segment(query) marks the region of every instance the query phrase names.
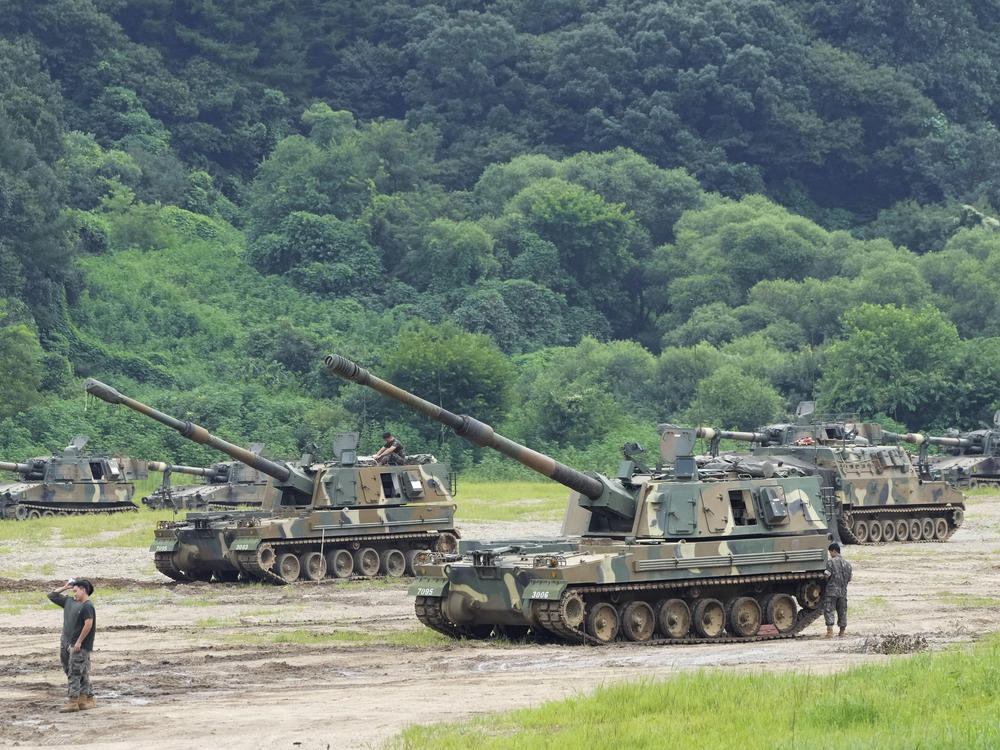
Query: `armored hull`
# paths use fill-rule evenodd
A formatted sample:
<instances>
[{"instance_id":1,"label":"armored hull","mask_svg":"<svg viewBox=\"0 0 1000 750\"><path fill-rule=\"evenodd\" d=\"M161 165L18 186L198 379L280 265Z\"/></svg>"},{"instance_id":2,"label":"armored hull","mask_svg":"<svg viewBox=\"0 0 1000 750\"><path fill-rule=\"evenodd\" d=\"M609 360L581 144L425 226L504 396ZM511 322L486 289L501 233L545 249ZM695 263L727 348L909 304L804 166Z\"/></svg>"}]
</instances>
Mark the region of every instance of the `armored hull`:
<instances>
[{"instance_id":1,"label":"armored hull","mask_svg":"<svg viewBox=\"0 0 1000 750\"><path fill-rule=\"evenodd\" d=\"M418 579L410 586L419 620L429 627L456 638L517 637L529 634L570 642L602 644L617 640L670 644L791 638L817 618L826 580L824 573L829 537L818 508L819 487L815 477L776 481L664 482L651 478L642 502L657 505L664 535L615 539L595 535L558 543L540 541L490 549L478 549L460 559L426 553L418 558ZM757 521L753 499L779 495L795 531L780 535ZM733 500L741 513L733 513Z\"/></svg>"},{"instance_id":2,"label":"armored hull","mask_svg":"<svg viewBox=\"0 0 1000 750\"><path fill-rule=\"evenodd\" d=\"M964 521L965 496L946 481L922 478L904 450L896 446L815 445L758 447L753 450L755 456L771 456L776 462L788 457L815 466L823 482L824 492L830 500L841 541L850 544L868 544L946 541Z\"/></svg>"},{"instance_id":3,"label":"armored hull","mask_svg":"<svg viewBox=\"0 0 1000 750\"><path fill-rule=\"evenodd\" d=\"M188 513L184 521L163 521L155 528L152 549L158 571L177 581L266 581L282 584L296 581L383 575L392 577L412 575L416 551L433 549L445 552L457 550L458 533L454 526L454 506L449 489L450 476L446 465L435 463L418 466L370 467L314 466L318 492L308 507L282 506L277 492L271 506L265 509L211 513ZM359 486L367 503L340 504L346 491L354 492Z\"/></svg>"},{"instance_id":4,"label":"armored hull","mask_svg":"<svg viewBox=\"0 0 1000 750\"><path fill-rule=\"evenodd\" d=\"M341 377L368 386L447 426L476 445L492 448L573 490L563 528L567 539L484 545L461 554L419 553L416 558L417 579L410 587L419 621L454 638L518 637L528 635L571 642L608 643L616 640L674 643L792 637L816 618L826 583L825 570L830 533L823 513L819 482L816 476L746 478L726 470L706 480L700 476L692 453L696 430L660 424L660 458L654 470L641 462L642 447L632 442L623 446L623 460L615 477L576 470L495 433L490 426L466 415L457 415L379 379L345 358L332 354L325 359L327 369Z\"/></svg>"},{"instance_id":5,"label":"armored hull","mask_svg":"<svg viewBox=\"0 0 1000 750\"><path fill-rule=\"evenodd\" d=\"M135 511L139 508L132 501L134 490L133 479L147 476L146 461L99 455L86 455L81 452L87 441L86 436L77 436L61 454L28 459L22 463L0 462L0 469L19 472L20 481L0 484L0 518L22 520L47 516Z\"/></svg>"},{"instance_id":6,"label":"armored hull","mask_svg":"<svg viewBox=\"0 0 1000 750\"><path fill-rule=\"evenodd\" d=\"M284 584L301 579L312 580L335 577L387 575L400 576L412 573L413 557L419 549L447 552L457 549L458 533L454 524L454 477L446 465L432 460L419 465L389 466L361 465L357 455L358 433L339 433L334 442L334 462L313 463L311 453L295 463L276 462L213 435L198 425L177 419L127 397L102 382L88 378L84 389L96 398L130 408L172 428L193 441L210 446L272 479L274 490L270 505L256 510L189 514L183 522L168 521L159 523L151 548L159 572L178 581L207 581L258 580Z\"/></svg>"}]
</instances>

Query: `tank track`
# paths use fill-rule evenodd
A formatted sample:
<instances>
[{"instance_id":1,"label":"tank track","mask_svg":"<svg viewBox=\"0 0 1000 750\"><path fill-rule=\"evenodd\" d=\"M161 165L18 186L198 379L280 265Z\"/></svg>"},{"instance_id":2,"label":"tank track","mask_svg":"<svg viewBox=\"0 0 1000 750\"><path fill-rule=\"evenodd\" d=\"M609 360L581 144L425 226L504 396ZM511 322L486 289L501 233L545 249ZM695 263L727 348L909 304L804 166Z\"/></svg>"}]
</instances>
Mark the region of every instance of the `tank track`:
<instances>
[{"instance_id":1,"label":"tank track","mask_svg":"<svg viewBox=\"0 0 1000 750\"><path fill-rule=\"evenodd\" d=\"M4 518L25 519L30 512L35 511L42 515L48 513L52 515L79 515L105 513L136 512L140 509L133 503L69 503L52 505L43 503L27 502L21 502L12 505L5 509ZM23 516L18 512L23 508Z\"/></svg>"},{"instance_id":2,"label":"tank track","mask_svg":"<svg viewBox=\"0 0 1000 750\"><path fill-rule=\"evenodd\" d=\"M188 582L193 580L176 567L173 562L173 552L156 552L154 558L154 563L158 571L168 577L176 581L183 582Z\"/></svg>"},{"instance_id":3,"label":"tank track","mask_svg":"<svg viewBox=\"0 0 1000 750\"><path fill-rule=\"evenodd\" d=\"M725 585L751 585L759 583L820 581L825 586L825 574L821 571L802 574L779 574L735 577L722 579L714 578L635 584L604 584L574 587L568 590L585 595L589 593L611 594L629 592L666 592L693 587ZM759 633L755 636L745 637L727 635L713 638L694 636L679 638L655 637L643 642L616 641L638 646L746 643L793 638L822 615L821 606L812 609L801 607L797 613L795 625L785 633ZM415 604L416 616L424 625L453 638L488 638L492 629L484 626L480 629L459 626L445 619L441 610L441 597L417 597ZM607 645L585 632L583 628L572 628L563 621L560 600L539 600L534 602L536 618L542 627L562 641L595 645Z\"/></svg>"},{"instance_id":4,"label":"tank track","mask_svg":"<svg viewBox=\"0 0 1000 750\"><path fill-rule=\"evenodd\" d=\"M438 533L426 533L422 532L406 534L377 535L320 539L315 538L266 541L261 543L270 545L275 551L276 555L286 551L294 550L298 553L312 549L318 550L323 547L336 548L355 543L372 542L383 543L396 541L411 542L432 542L438 539L442 533L455 533L454 530ZM238 552L236 563L243 576L287 586L289 582L271 570L259 565L256 549L252 551Z\"/></svg>"},{"instance_id":5,"label":"tank track","mask_svg":"<svg viewBox=\"0 0 1000 750\"><path fill-rule=\"evenodd\" d=\"M902 515L927 514L933 517L948 517L948 512L956 508L944 508L937 506L905 506L901 507L882 506L875 508L861 508L852 510L846 516L837 518L838 532L843 543L864 546L880 546L888 544L931 543L945 543L960 527L953 525L949 519L949 532L943 539L899 540L874 542L870 541L861 542L851 529L848 520L853 517L865 520L872 519L881 520L890 515Z\"/></svg>"}]
</instances>

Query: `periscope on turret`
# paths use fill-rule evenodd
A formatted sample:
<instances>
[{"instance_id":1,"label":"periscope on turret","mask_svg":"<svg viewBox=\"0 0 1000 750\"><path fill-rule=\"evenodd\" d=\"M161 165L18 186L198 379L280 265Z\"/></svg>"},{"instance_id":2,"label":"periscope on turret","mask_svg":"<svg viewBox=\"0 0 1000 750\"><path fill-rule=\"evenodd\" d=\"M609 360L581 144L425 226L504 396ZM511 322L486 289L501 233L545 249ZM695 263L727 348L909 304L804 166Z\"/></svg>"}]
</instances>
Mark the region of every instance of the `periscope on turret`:
<instances>
[{"instance_id":1,"label":"periscope on turret","mask_svg":"<svg viewBox=\"0 0 1000 750\"><path fill-rule=\"evenodd\" d=\"M623 447L623 459L615 476L578 471L496 433L490 426L466 415L457 415L378 378L350 360L333 353L325 358L326 369L342 378L373 389L449 427L466 440L497 451L572 489L565 529L572 538L477 546L465 555L428 553L417 558L418 578L411 586L417 618L429 627L456 638L540 636L572 642L607 643L620 639L640 642L687 643L793 637L816 618L825 584L823 573L831 533L824 517L819 482L815 476L746 477L732 473L707 480L700 478L693 454L695 430L661 424L660 455L655 467L644 464L642 447L632 442Z\"/></svg>"},{"instance_id":2,"label":"periscope on turret","mask_svg":"<svg viewBox=\"0 0 1000 750\"><path fill-rule=\"evenodd\" d=\"M334 442L332 461L314 461L310 451L297 462L277 462L215 436L199 425L173 417L126 396L100 381L87 379L86 392L111 404L120 404L178 431L183 437L214 448L270 478L267 502L258 509L188 513L183 521L163 521L156 527L151 548L158 571L178 581L266 581L283 584L303 579L412 575L414 557L423 550L451 551L457 549L459 533L453 524L455 479L448 466L428 456L424 462L397 466L374 466L360 460L357 454L358 433L340 433Z\"/></svg>"}]
</instances>

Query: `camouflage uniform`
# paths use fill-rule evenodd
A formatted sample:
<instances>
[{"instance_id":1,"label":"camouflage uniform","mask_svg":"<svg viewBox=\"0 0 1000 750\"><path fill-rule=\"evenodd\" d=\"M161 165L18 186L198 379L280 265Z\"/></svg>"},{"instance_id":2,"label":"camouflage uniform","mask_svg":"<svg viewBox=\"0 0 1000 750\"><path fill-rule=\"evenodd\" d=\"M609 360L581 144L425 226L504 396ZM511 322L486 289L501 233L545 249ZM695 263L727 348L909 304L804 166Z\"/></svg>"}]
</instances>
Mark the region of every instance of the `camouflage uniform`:
<instances>
[{"instance_id":1,"label":"camouflage uniform","mask_svg":"<svg viewBox=\"0 0 1000 750\"><path fill-rule=\"evenodd\" d=\"M847 586L852 577L852 566L840 555L831 556L826 566L827 584L824 596L824 615L826 627L833 627L835 619L840 629L845 629L847 622Z\"/></svg>"},{"instance_id":2,"label":"camouflage uniform","mask_svg":"<svg viewBox=\"0 0 1000 750\"><path fill-rule=\"evenodd\" d=\"M380 465L405 465L406 461L402 445L399 440L395 438L391 438L385 442L383 448L396 447L393 451L384 455L377 460Z\"/></svg>"}]
</instances>

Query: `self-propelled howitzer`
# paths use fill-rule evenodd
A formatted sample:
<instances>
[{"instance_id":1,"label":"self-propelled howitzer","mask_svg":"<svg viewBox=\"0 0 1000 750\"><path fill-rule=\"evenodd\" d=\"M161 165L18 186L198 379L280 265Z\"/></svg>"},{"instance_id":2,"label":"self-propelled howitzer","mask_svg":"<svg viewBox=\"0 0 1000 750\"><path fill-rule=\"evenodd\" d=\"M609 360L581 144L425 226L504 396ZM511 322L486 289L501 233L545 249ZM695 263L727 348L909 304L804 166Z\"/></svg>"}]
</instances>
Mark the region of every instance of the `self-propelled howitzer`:
<instances>
[{"instance_id":1,"label":"self-propelled howitzer","mask_svg":"<svg viewBox=\"0 0 1000 750\"><path fill-rule=\"evenodd\" d=\"M914 466L908 453L901 446L885 443L916 442L921 436L912 433L900 434L882 430L876 425L865 425L866 438L857 442L838 440L824 442L798 440L789 444L774 444L759 438L768 436L766 431L748 432L726 431L708 427L697 427L697 437L710 440L711 452L716 454L719 438L758 443L751 448L750 456L786 468L794 467L804 472L813 472L821 478L824 503L831 526L836 526L841 541L846 543L869 544L947 540L964 521L964 496L946 481L932 479L925 470ZM861 434L851 429L849 434Z\"/></svg>"},{"instance_id":2,"label":"self-propelled howitzer","mask_svg":"<svg viewBox=\"0 0 1000 750\"><path fill-rule=\"evenodd\" d=\"M824 588L829 530L821 512L819 484L815 476L750 478L732 475L702 482L693 459L694 430L660 425L660 460L654 469L640 462L641 447L631 442L623 448L624 459L613 479L596 472L580 472L495 433L491 427L473 418L454 414L383 381L344 357L329 355L324 362L331 373L376 390L445 425L477 445L494 449L569 487L579 512L568 514L570 538L478 546L463 557L456 554L423 554L416 562L420 576L410 589L418 618L429 627L453 637L479 638L536 634L572 642L606 643L619 639L641 642L685 643L791 637L815 619Z\"/></svg>"},{"instance_id":3,"label":"self-propelled howitzer","mask_svg":"<svg viewBox=\"0 0 1000 750\"><path fill-rule=\"evenodd\" d=\"M18 481L0 483L0 518L21 520L56 515L107 513L138 510L131 499L134 492L133 480L147 477L147 461L116 456L87 454L83 452L88 440L87 436L75 436L62 452L43 457L30 458L23 462L0 462L0 470L19 473Z\"/></svg>"},{"instance_id":4,"label":"self-propelled howitzer","mask_svg":"<svg viewBox=\"0 0 1000 750\"><path fill-rule=\"evenodd\" d=\"M259 509L222 512L188 513L184 521L162 521L157 527L152 548L159 571L176 580L261 580L279 583L335 577L412 574L414 556L423 549L456 550L458 533L454 527L453 478L447 466L433 461L418 465L390 466L362 466L356 459L357 433L342 434L333 448L337 461L313 463L311 455L296 463L278 463L212 435L205 428L170 416L127 397L101 382L89 378L85 385L87 392L112 404L120 404L151 417L199 443L209 445L271 477L274 490L270 504Z\"/></svg>"},{"instance_id":5,"label":"self-propelled howitzer","mask_svg":"<svg viewBox=\"0 0 1000 750\"><path fill-rule=\"evenodd\" d=\"M919 433L907 435L908 441L919 446L919 463L921 468L928 473L960 488L973 488L981 486L1000 487L1000 410L994 414L994 428L986 428L964 432L949 430L945 436L932 436ZM928 455L928 446L936 446L944 450L944 454Z\"/></svg>"},{"instance_id":6,"label":"self-propelled howitzer","mask_svg":"<svg viewBox=\"0 0 1000 750\"><path fill-rule=\"evenodd\" d=\"M162 485L140 500L150 509L197 510L214 510L239 507L260 507L268 502L268 496L274 492L273 483L266 474L239 461L218 462L206 467L195 467L165 463L150 464L150 469L163 472ZM177 474L202 477L205 482L197 485L172 485L172 477ZM264 444L256 443L249 450L258 455Z\"/></svg>"}]
</instances>

